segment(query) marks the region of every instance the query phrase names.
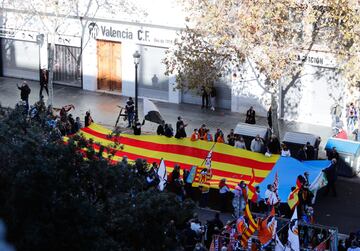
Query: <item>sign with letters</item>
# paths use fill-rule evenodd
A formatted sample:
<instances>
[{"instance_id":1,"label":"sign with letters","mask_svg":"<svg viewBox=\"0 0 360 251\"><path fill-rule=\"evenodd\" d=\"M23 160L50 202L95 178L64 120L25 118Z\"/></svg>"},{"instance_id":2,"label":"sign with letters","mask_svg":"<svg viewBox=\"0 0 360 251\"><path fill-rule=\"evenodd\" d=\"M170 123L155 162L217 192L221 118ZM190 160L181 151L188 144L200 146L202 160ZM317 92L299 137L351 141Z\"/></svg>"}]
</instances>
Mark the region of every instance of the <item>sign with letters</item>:
<instances>
[{"instance_id":1,"label":"sign with letters","mask_svg":"<svg viewBox=\"0 0 360 251\"><path fill-rule=\"evenodd\" d=\"M4 28L0 28L0 37L12 39L28 41L36 42L37 41L37 37L39 34L40 33L29 31L25 31L10 29Z\"/></svg>"},{"instance_id":2,"label":"sign with letters","mask_svg":"<svg viewBox=\"0 0 360 251\"><path fill-rule=\"evenodd\" d=\"M337 63L335 58L333 54L329 52L313 51L308 52L304 51L297 54L295 60L299 62L303 60L305 60L305 64L322 67L332 68L336 68L337 67Z\"/></svg>"},{"instance_id":3,"label":"sign with letters","mask_svg":"<svg viewBox=\"0 0 360 251\"><path fill-rule=\"evenodd\" d=\"M168 47L172 45L176 36L176 30L161 28L146 27L133 25L128 25L105 23L97 23L93 22L88 25L89 33L90 37L94 39L98 39L116 41L124 42L127 41L132 41L136 43L150 45Z\"/></svg>"}]
</instances>

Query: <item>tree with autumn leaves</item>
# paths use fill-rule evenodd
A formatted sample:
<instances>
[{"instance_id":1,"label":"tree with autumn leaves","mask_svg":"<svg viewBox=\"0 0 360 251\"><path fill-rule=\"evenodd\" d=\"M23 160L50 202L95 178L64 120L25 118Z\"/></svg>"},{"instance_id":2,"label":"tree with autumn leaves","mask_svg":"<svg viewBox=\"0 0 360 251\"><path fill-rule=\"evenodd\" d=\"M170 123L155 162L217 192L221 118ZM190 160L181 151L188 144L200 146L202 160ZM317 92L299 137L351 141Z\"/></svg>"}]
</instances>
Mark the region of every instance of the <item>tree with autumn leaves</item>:
<instances>
[{"instance_id":1,"label":"tree with autumn leaves","mask_svg":"<svg viewBox=\"0 0 360 251\"><path fill-rule=\"evenodd\" d=\"M173 236L166 233L171 226L181 227L193 214L194 205L191 201L179 202L171 192L161 192L156 189L148 188L144 174L137 171L143 168L143 161L137 161L134 166L123 163L112 163L102 155L103 150L111 153L108 148L97 151L93 148L94 142L90 142L76 135L65 143L61 139L52 137L53 130L41 121L29 121L20 106L14 110L0 107L0 218L6 224L8 241L18 250L129 250L174 250L182 244Z\"/></svg>"},{"instance_id":2,"label":"tree with autumn leaves","mask_svg":"<svg viewBox=\"0 0 360 251\"><path fill-rule=\"evenodd\" d=\"M167 57L164 61L167 67L167 73L177 75L178 87L188 89L196 89L200 86L211 86L217 81L219 77L230 72L235 66L240 68L246 64L252 67L257 76L257 82L271 97L274 133L279 135L277 115L280 89L288 91L302 75L306 58L313 50L321 49L331 51L335 57L339 71L344 81L349 99L355 94L354 90L360 78L357 69L360 63L359 58L359 37L360 21L358 13L358 1L345 0L304 1L294 0L183 0L184 6L188 15L188 27L184 30L175 45L168 53ZM299 54L303 56L297 60Z\"/></svg>"}]
</instances>

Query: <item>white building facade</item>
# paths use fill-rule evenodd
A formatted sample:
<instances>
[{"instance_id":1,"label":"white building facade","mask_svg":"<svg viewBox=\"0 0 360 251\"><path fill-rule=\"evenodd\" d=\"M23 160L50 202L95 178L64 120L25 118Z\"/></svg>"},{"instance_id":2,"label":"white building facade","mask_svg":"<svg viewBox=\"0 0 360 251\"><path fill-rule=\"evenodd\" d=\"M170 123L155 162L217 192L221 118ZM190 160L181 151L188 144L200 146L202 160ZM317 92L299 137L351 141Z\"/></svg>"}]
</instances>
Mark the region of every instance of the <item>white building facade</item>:
<instances>
[{"instance_id":1,"label":"white building facade","mask_svg":"<svg viewBox=\"0 0 360 251\"><path fill-rule=\"evenodd\" d=\"M161 9L167 14L167 20L157 16L156 22L143 23L117 20L109 20L102 18L88 18L86 24L82 26L77 18L68 18L68 28L54 38L43 29L35 22L19 27L11 20L17 13L6 13L6 21L0 23L1 62L0 69L0 76L39 80L39 69L48 68L48 50L50 41L55 38L54 77L54 83L72 86L92 91L114 92L126 96L135 96L135 71L133 53L138 50L141 55L138 74L139 80L139 96L141 96L172 103L184 103L201 104L201 97L196 93L176 90L175 76L165 76L165 66L162 62L165 56L165 51L173 45L179 31L184 27L183 16L180 10L172 5L167 5L168 10ZM302 76L292 87L287 88L285 81L281 91L279 89L280 111L280 117L289 120L331 126L332 118L331 109L342 94L340 83L339 89L329 87L331 81L342 81L336 76L331 77L337 68L330 53L318 51L314 51L308 55ZM230 74L216 83L217 93L217 106L236 112L244 113L250 106L254 106L257 114L265 116L270 104L270 96L262 87L262 81L248 62L245 66L245 78L240 81L236 78L236 74ZM149 1L161 8L165 1ZM345 99L340 105L345 107ZM169 24L169 20L175 21Z\"/></svg>"}]
</instances>

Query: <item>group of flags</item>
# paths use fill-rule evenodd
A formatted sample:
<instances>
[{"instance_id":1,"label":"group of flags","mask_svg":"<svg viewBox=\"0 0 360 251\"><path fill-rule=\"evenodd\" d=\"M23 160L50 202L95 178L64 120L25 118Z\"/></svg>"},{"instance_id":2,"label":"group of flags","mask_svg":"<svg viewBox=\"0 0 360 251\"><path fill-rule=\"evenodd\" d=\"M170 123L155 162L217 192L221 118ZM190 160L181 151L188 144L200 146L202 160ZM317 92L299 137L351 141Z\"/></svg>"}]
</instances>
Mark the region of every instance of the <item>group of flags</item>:
<instances>
[{"instance_id":1,"label":"group of flags","mask_svg":"<svg viewBox=\"0 0 360 251\"><path fill-rule=\"evenodd\" d=\"M158 187L160 191L164 190L168 181L168 174L176 163L180 163L184 169L189 170L189 174L184 182L190 183L194 186L205 185L211 187L218 187L220 179L224 177L229 179L229 187L233 190L241 179L248 185L248 191L242 193L246 199L246 204L243 216L237 220L236 227L241 246L246 247L250 238L257 230L260 243L264 248L274 240L276 246L276 250L300 250L299 244L297 212L296 207L299 201L298 195L301 185L298 180L295 189L289 196L288 203L294 213L289 224L287 245L283 245L276 234L277 224L274 207L280 200L278 193L279 187L279 177L277 171L273 184L273 196L269 201L268 205L273 206L270 214L263 218L254 219L249 206L249 200L256 201L256 196L255 185L260 183L273 167L278 158L277 156L265 157L252 152L244 151L230 147L224 144L213 144L210 150L204 150L211 145L207 142L191 142L186 140L168 139L158 136L151 136L137 137L130 135L125 135L114 139L108 136L109 131L93 123L90 127L83 128L82 132L85 138L94 139L104 145L111 145L113 141L120 141L127 147L117 151L114 157L114 161L119 161L124 154L128 155L129 160L134 160L137 158L145 157L151 162L156 161L160 163L157 173L160 180ZM313 192L326 185L326 180L322 171L309 188ZM203 162L196 165L191 164L201 159L201 155ZM165 162L164 157L170 166L166 166ZM211 164L215 163L215 169ZM98 148L94 145L95 150Z\"/></svg>"}]
</instances>

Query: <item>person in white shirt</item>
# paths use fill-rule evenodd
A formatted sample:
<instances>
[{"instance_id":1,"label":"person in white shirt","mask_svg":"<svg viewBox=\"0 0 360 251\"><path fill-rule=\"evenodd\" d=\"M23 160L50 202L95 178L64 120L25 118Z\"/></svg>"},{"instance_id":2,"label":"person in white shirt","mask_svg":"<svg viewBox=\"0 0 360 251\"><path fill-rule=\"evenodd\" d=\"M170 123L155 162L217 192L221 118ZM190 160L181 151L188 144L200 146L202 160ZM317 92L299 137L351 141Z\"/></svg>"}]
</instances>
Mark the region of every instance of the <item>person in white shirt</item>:
<instances>
[{"instance_id":1,"label":"person in white shirt","mask_svg":"<svg viewBox=\"0 0 360 251\"><path fill-rule=\"evenodd\" d=\"M237 137L237 139L236 139L234 147L237 148L245 149L246 151L246 147L243 137L239 136L241 137Z\"/></svg>"},{"instance_id":2,"label":"person in white shirt","mask_svg":"<svg viewBox=\"0 0 360 251\"><path fill-rule=\"evenodd\" d=\"M349 251L360 251L359 243L355 240L354 239L351 243L351 246L346 250Z\"/></svg>"},{"instance_id":3,"label":"person in white shirt","mask_svg":"<svg viewBox=\"0 0 360 251\"><path fill-rule=\"evenodd\" d=\"M290 151L285 144L282 145L281 156L284 157L291 157L291 153Z\"/></svg>"},{"instance_id":4,"label":"person in white shirt","mask_svg":"<svg viewBox=\"0 0 360 251\"><path fill-rule=\"evenodd\" d=\"M251 141L251 151L261 153L263 149L264 145L263 141L262 140L259 135L255 135L257 136Z\"/></svg>"}]
</instances>

